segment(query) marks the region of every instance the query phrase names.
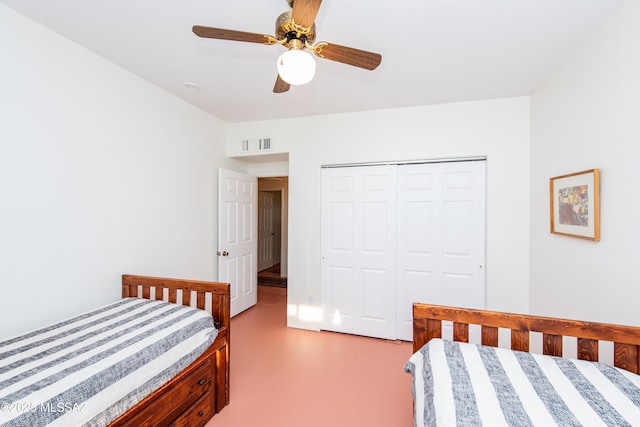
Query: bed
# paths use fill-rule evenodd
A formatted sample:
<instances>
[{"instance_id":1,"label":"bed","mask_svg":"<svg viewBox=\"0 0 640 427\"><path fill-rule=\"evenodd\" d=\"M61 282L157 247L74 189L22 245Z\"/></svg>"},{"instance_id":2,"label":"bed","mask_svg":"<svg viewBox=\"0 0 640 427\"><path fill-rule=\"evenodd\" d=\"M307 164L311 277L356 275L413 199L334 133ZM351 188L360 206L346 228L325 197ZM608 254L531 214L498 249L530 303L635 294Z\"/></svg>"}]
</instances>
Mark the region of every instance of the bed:
<instances>
[{"instance_id":1,"label":"bed","mask_svg":"<svg viewBox=\"0 0 640 427\"><path fill-rule=\"evenodd\" d=\"M404 367L412 376L412 390L414 398L414 426L421 426L553 426L607 426L640 425L640 327L609 324L413 303L413 354ZM474 333L477 342L469 342Z\"/></svg>"},{"instance_id":2,"label":"bed","mask_svg":"<svg viewBox=\"0 0 640 427\"><path fill-rule=\"evenodd\" d=\"M229 403L230 297L228 284L130 275L122 275L122 299L30 333L0 342L0 426L48 425L135 426L204 426L209 419Z\"/></svg>"}]
</instances>

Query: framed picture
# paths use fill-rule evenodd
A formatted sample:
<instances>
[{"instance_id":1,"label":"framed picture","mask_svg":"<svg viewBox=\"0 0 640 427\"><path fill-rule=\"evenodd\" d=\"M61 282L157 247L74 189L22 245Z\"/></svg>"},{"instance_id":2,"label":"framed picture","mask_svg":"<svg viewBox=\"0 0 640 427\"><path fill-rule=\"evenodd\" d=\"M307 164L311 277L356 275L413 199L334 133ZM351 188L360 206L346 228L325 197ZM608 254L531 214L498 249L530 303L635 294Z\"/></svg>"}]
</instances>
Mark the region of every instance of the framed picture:
<instances>
[{"instance_id":1,"label":"framed picture","mask_svg":"<svg viewBox=\"0 0 640 427\"><path fill-rule=\"evenodd\" d=\"M591 169L566 175L550 178L550 223L551 233L559 234L596 241L600 241L600 217L599 194L599 169Z\"/></svg>"}]
</instances>

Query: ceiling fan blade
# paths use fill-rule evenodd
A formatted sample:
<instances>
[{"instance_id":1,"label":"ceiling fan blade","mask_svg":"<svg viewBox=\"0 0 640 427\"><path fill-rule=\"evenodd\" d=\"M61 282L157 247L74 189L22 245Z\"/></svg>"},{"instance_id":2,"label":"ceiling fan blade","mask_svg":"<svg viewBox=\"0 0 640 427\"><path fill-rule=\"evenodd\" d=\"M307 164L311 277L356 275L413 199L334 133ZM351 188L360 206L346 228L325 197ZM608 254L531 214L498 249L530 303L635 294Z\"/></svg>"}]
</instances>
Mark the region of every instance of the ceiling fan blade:
<instances>
[{"instance_id":1,"label":"ceiling fan blade","mask_svg":"<svg viewBox=\"0 0 640 427\"><path fill-rule=\"evenodd\" d=\"M374 70L381 62L382 56L379 54L352 48L339 45L322 42L317 44L314 49L315 54L320 57L331 60L340 62L369 70Z\"/></svg>"},{"instance_id":2,"label":"ceiling fan blade","mask_svg":"<svg viewBox=\"0 0 640 427\"><path fill-rule=\"evenodd\" d=\"M272 44L269 41L269 36L256 33L252 33L226 29L200 26L196 25L192 29L195 34L200 37L227 40L256 43L267 44Z\"/></svg>"},{"instance_id":3,"label":"ceiling fan blade","mask_svg":"<svg viewBox=\"0 0 640 427\"><path fill-rule=\"evenodd\" d=\"M322 0L294 0L293 3L292 18L296 24L305 27L311 27L314 23L316 17L321 4Z\"/></svg>"},{"instance_id":4,"label":"ceiling fan blade","mask_svg":"<svg viewBox=\"0 0 640 427\"><path fill-rule=\"evenodd\" d=\"M286 82L278 75L277 78L276 82L274 86L273 91L275 93L282 93L287 92L290 88L290 84Z\"/></svg>"}]
</instances>

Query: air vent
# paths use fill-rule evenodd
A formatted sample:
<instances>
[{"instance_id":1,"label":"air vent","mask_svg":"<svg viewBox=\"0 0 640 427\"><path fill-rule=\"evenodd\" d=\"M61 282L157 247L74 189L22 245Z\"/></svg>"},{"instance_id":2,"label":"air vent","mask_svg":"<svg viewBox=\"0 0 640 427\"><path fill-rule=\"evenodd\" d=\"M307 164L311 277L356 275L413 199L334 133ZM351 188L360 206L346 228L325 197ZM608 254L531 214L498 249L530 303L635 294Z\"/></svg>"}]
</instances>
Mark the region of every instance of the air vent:
<instances>
[{"instance_id":1,"label":"air vent","mask_svg":"<svg viewBox=\"0 0 640 427\"><path fill-rule=\"evenodd\" d=\"M272 151L271 138L261 138L259 139L251 139L242 141L242 152L251 152Z\"/></svg>"}]
</instances>

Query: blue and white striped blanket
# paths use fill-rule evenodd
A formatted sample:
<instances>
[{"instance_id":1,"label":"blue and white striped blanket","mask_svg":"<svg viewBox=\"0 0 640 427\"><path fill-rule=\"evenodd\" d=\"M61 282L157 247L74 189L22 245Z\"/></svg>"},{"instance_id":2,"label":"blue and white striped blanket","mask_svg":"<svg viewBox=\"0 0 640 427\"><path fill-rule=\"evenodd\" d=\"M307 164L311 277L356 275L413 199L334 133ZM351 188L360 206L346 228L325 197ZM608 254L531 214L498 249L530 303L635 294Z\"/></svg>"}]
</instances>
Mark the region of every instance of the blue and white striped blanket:
<instances>
[{"instance_id":1,"label":"blue and white striped blanket","mask_svg":"<svg viewBox=\"0 0 640 427\"><path fill-rule=\"evenodd\" d=\"M414 395L414 422L415 426L630 426L640 426L640 376L601 363L527 353L505 349L438 339L433 339L409 359L404 369L413 375L412 387Z\"/></svg>"},{"instance_id":2,"label":"blue and white striped blanket","mask_svg":"<svg viewBox=\"0 0 640 427\"><path fill-rule=\"evenodd\" d=\"M133 298L126 298L92 311L53 325L0 343L0 426L105 426L170 379L200 356L213 342L217 334L212 318L206 311L164 302Z\"/></svg>"}]
</instances>

